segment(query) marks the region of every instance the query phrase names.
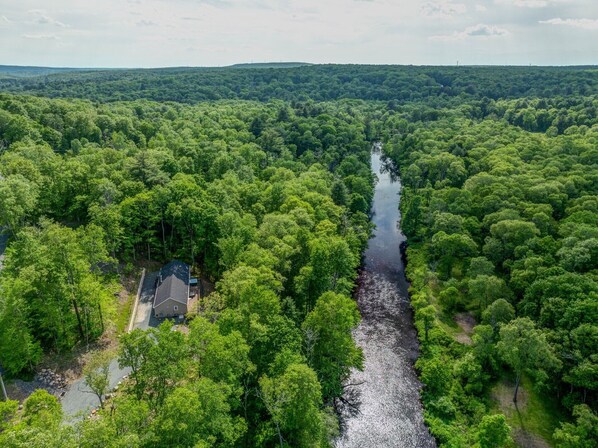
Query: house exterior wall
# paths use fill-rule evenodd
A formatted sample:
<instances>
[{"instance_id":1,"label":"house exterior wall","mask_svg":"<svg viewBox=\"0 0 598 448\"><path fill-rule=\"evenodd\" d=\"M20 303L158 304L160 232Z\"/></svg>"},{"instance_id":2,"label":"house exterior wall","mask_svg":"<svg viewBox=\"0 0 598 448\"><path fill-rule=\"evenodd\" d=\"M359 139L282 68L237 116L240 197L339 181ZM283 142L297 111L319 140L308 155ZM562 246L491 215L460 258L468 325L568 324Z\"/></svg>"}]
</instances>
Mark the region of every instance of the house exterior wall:
<instances>
[{"instance_id":1,"label":"house exterior wall","mask_svg":"<svg viewBox=\"0 0 598 448\"><path fill-rule=\"evenodd\" d=\"M155 307L154 312L157 317L175 317L181 315L187 314L187 305L171 299L165 301L159 305Z\"/></svg>"}]
</instances>

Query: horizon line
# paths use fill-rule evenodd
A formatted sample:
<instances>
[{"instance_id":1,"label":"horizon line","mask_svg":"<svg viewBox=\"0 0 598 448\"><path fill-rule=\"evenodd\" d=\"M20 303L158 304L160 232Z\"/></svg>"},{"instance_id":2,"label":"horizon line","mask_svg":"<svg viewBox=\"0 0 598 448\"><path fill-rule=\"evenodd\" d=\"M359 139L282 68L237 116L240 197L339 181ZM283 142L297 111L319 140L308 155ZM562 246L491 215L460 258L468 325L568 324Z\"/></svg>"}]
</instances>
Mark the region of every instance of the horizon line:
<instances>
[{"instance_id":1,"label":"horizon line","mask_svg":"<svg viewBox=\"0 0 598 448\"><path fill-rule=\"evenodd\" d=\"M274 65L289 65L294 64L300 66L369 66L392 67L523 67L549 68L553 67L566 68L598 67L598 63L582 64L557 64L553 65L535 64L464 64L460 63L450 64L428 64L374 63L342 63L332 62L318 63L294 61L272 62L242 62L225 65L183 65L161 66L97 66L35 65L25 64L27 65L0 63L0 67L33 68L64 70L70 69L81 70L156 70L179 69L212 69L241 68L245 66Z\"/></svg>"}]
</instances>

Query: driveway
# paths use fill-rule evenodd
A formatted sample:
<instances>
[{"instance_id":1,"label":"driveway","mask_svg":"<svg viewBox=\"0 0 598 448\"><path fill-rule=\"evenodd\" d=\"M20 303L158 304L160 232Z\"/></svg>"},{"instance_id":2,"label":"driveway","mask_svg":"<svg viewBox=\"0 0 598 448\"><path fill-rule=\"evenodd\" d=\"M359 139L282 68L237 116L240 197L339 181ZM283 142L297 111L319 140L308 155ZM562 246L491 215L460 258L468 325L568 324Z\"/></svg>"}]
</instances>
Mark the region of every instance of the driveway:
<instances>
[{"instance_id":1,"label":"driveway","mask_svg":"<svg viewBox=\"0 0 598 448\"><path fill-rule=\"evenodd\" d=\"M90 413L92 409L99 407L100 403L97 397L87 386L82 377L69 385L64 395L61 400L63 410L66 416L81 418ZM146 274L142 287L138 307L133 326L133 328L147 329L151 326L156 326L160 323L156 318L152 316L152 303L154 294L156 277L158 272ZM113 359L109 367L110 373L110 385L109 390L113 390L124 377L130 373L130 368L119 369L117 359Z\"/></svg>"},{"instance_id":2,"label":"driveway","mask_svg":"<svg viewBox=\"0 0 598 448\"><path fill-rule=\"evenodd\" d=\"M64 396L62 397L61 402L64 414L73 417L84 417L90 413L92 409L97 408L100 404L98 398L89 388L86 384L84 379L80 378L69 385ZM130 373L130 368L120 369L116 358L110 364L109 368L110 372L110 385L109 390L112 390L124 377Z\"/></svg>"},{"instance_id":3,"label":"driveway","mask_svg":"<svg viewBox=\"0 0 598 448\"><path fill-rule=\"evenodd\" d=\"M153 300L155 292L155 283L159 272L153 272L151 273L146 273L145 279L142 288L138 308L133 326L133 328L138 328L145 330L151 327L155 327L159 325L160 321L153 315L152 310Z\"/></svg>"}]
</instances>

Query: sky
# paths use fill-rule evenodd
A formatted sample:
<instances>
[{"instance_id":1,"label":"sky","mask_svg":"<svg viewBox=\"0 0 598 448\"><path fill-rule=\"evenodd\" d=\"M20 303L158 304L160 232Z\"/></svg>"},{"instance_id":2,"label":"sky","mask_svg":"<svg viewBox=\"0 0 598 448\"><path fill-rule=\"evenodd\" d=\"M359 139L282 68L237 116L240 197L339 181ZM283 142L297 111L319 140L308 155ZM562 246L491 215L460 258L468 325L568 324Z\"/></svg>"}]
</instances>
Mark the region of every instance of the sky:
<instances>
[{"instance_id":1,"label":"sky","mask_svg":"<svg viewBox=\"0 0 598 448\"><path fill-rule=\"evenodd\" d=\"M238 63L296 61L317 63L407 64L422 65L575 65L598 64L598 0L0 0L0 64L79 67L223 66Z\"/></svg>"}]
</instances>

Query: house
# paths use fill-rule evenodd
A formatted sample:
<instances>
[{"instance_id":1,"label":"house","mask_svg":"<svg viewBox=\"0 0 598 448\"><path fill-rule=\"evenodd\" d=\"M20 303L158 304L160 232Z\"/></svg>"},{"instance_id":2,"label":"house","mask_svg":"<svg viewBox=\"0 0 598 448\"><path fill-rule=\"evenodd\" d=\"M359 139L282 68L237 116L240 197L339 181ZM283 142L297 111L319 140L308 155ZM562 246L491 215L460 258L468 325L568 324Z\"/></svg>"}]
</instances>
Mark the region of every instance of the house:
<instances>
[{"instance_id":1,"label":"house","mask_svg":"<svg viewBox=\"0 0 598 448\"><path fill-rule=\"evenodd\" d=\"M162 268L158 274L157 285L153 305L154 314L158 317L173 317L185 315L188 312L190 292L190 269L188 265L178 260L173 260Z\"/></svg>"}]
</instances>

